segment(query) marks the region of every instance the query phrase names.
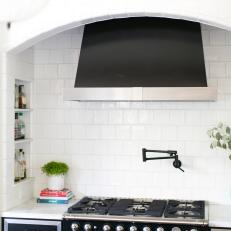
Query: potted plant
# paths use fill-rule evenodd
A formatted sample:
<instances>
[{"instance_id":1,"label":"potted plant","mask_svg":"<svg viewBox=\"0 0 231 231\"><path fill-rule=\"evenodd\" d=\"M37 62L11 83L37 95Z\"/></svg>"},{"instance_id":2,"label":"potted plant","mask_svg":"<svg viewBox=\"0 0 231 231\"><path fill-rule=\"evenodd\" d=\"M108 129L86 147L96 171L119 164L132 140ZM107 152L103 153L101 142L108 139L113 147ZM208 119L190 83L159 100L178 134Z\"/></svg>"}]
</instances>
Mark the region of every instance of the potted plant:
<instances>
[{"instance_id":1,"label":"potted plant","mask_svg":"<svg viewBox=\"0 0 231 231\"><path fill-rule=\"evenodd\" d=\"M52 161L53 162L49 162L42 166L41 171L48 176L48 188L51 190L62 190L64 187L64 177L67 172L68 172L69 168L66 164L62 162L58 162Z\"/></svg>"},{"instance_id":2,"label":"potted plant","mask_svg":"<svg viewBox=\"0 0 231 231\"><path fill-rule=\"evenodd\" d=\"M211 129L207 132L210 138L212 138L212 142L210 146L211 148L215 148L218 147L224 149L229 150L229 159L231 159L231 128L228 126L222 123L220 123L217 125L218 126Z\"/></svg>"}]
</instances>

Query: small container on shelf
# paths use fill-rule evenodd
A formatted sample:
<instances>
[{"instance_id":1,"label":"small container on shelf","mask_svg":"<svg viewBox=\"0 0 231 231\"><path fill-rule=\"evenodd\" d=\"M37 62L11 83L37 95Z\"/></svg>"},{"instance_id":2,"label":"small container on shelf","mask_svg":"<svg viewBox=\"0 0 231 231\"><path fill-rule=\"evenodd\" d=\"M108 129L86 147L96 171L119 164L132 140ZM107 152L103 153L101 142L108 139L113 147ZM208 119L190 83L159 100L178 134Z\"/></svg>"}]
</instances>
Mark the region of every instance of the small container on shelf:
<instances>
[{"instance_id":1,"label":"small container on shelf","mask_svg":"<svg viewBox=\"0 0 231 231\"><path fill-rule=\"evenodd\" d=\"M24 109L28 108L27 107L26 100L25 90L24 85L19 85L19 99L18 97L19 104L19 108Z\"/></svg>"},{"instance_id":2,"label":"small container on shelf","mask_svg":"<svg viewBox=\"0 0 231 231\"><path fill-rule=\"evenodd\" d=\"M25 139L25 124L22 117L23 117L23 113L15 113L15 140L24 139Z\"/></svg>"},{"instance_id":3,"label":"small container on shelf","mask_svg":"<svg viewBox=\"0 0 231 231\"><path fill-rule=\"evenodd\" d=\"M19 88L17 84L15 84L15 108L18 109L19 107Z\"/></svg>"},{"instance_id":4,"label":"small container on shelf","mask_svg":"<svg viewBox=\"0 0 231 231\"><path fill-rule=\"evenodd\" d=\"M15 85L15 108L18 109L26 109L27 107L27 99L25 91L25 86L21 84L20 85L16 84Z\"/></svg>"},{"instance_id":5,"label":"small container on shelf","mask_svg":"<svg viewBox=\"0 0 231 231\"><path fill-rule=\"evenodd\" d=\"M27 162L25 157L25 153L23 149L21 148L19 149L15 149L15 161L14 178L14 182L18 182L27 178Z\"/></svg>"}]
</instances>

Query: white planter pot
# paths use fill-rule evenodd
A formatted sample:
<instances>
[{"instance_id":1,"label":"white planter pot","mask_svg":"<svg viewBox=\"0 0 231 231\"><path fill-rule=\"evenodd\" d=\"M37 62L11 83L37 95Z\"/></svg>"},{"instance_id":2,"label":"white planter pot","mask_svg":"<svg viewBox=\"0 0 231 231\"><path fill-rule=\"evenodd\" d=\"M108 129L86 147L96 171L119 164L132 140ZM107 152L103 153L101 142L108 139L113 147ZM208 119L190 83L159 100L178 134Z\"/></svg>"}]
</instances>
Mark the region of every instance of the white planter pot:
<instances>
[{"instance_id":1,"label":"white planter pot","mask_svg":"<svg viewBox=\"0 0 231 231\"><path fill-rule=\"evenodd\" d=\"M64 187L64 175L59 175L55 176L49 176L48 179L48 188L51 190L62 190Z\"/></svg>"}]
</instances>

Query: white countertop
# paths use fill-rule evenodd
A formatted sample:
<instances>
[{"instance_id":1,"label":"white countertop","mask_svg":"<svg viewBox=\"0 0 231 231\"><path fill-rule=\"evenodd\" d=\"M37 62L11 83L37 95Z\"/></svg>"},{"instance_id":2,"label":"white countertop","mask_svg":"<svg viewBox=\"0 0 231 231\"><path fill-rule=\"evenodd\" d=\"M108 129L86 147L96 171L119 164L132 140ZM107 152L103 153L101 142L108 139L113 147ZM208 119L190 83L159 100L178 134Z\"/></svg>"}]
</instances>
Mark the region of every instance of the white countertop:
<instances>
[{"instance_id":1,"label":"white countertop","mask_svg":"<svg viewBox=\"0 0 231 231\"><path fill-rule=\"evenodd\" d=\"M231 228L231 205L216 205L212 204L210 205L209 206L209 226L212 227L218 227L227 228Z\"/></svg>"},{"instance_id":2,"label":"white countertop","mask_svg":"<svg viewBox=\"0 0 231 231\"><path fill-rule=\"evenodd\" d=\"M61 220L62 218L63 213L67 211L68 207L70 207L74 202L75 204L76 200L71 200L69 204L40 204L36 202L36 199L33 199L8 211L2 212L1 217L18 218L38 219L42 219Z\"/></svg>"},{"instance_id":3,"label":"white countertop","mask_svg":"<svg viewBox=\"0 0 231 231\"><path fill-rule=\"evenodd\" d=\"M35 199L32 200L27 202L8 211L2 212L2 217L19 218L38 219L42 219L61 220L62 218L63 213L67 211L67 208L71 206L72 204L76 202L76 200L72 200L69 204L64 205L46 204L38 204ZM209 225L210 227L214 227L231 228L231 205L220 205L210 204L209 207Z\"/></svg>"}]
</instances>

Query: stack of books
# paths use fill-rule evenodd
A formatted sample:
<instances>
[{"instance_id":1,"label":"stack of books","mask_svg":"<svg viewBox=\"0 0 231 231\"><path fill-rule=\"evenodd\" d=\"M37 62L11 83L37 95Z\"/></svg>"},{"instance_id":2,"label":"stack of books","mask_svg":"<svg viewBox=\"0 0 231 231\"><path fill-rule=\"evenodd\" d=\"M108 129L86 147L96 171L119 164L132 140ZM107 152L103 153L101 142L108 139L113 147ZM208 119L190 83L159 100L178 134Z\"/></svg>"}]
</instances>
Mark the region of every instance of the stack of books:
<instances>
[{"instance_id":1,"label":"stack of books","mask_svg":"<svg viewBox=\"0 0 231 231\"><path fill-rule=\"evenodd\" d=\"M68 204L70 200L74 197L73 193L69 189L57 190L50 190L47 188L42 190L41 189L40 195L37 199L37 203L44 203L61 204Z\"/></svg>"}]
</instances>

